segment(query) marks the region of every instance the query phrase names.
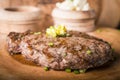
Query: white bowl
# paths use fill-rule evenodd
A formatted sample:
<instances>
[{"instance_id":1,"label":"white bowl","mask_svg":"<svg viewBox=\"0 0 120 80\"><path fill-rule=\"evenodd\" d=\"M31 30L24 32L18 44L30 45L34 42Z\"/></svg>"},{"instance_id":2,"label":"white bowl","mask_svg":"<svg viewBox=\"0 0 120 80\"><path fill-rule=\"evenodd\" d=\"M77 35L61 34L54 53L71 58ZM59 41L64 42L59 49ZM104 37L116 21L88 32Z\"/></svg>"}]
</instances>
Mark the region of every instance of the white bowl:
<instances>
[{"instance_id":1,"label":"white bowl","mask_svg":"<svg viewBox=\"0 0 120 80\"><path fill-rule=\"evenodd\" d=\"M36 31L40 30L39 28L39 24L38 24L40 20L40 13L41 13L39 8L31 6L20 6L22 7L8 8L1 8L0 11L0 33L3 33L8 34L8 33L13 31L18 32L24 32L28 30L31 30Z\"/></svg>"},{"instance_id":2,"label":"white bowl","mask_svg":"<svg viewBox=\"0 0 120 80\"><path fill-rule=\"evenodd\" d=\"M52 12L52 16L54 21L54 25L65 25L68 30L73 30L77 31L86 32L93 31L95 28L95 14L94 10L84 11L76 11L62 10L58 8L54 8Z\"/></svg>"}]
</instances>

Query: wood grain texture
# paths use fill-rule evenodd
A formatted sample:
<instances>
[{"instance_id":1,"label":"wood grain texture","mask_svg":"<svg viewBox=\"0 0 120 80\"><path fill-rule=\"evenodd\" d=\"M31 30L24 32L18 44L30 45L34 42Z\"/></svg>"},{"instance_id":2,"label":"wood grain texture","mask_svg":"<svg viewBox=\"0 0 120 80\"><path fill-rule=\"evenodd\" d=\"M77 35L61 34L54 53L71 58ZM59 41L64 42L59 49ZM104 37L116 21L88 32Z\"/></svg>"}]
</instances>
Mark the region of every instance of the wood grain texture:
<instances>
[{"instance_id":1,"label":"wood grain texture","mask_svg":"<svg viewBox=\"0 0 120 80\"><path fill-rule=\"evenodd\" d=\"M103 67L95 68L97 69L92 69L88 70L88 72L84 74L80 74L76 75L73 73L67 73L63 71L53 71L51 70L47 72L42 69L41 67L35 66L26 65L19 62L19 59L18 61L12 58L9 54L6 49L6 45L5 41L6 37L2 34L0 34L1 39L0 40L0 44L2 44L2 45L0 49L0 80L74 80L72 79L77 80L120 80L120 49L120 45L117 43L120 43L120 38L118 37L120 34L120 32L116 30L105 28L101 28L102 32L95 32L97 31L90 33L93 35L94 33L94 35L110 42L112 42L112 45L115 50L117 53L115 53L116 55L116 60L110 64Z\"/></svg>"}]
</instances>

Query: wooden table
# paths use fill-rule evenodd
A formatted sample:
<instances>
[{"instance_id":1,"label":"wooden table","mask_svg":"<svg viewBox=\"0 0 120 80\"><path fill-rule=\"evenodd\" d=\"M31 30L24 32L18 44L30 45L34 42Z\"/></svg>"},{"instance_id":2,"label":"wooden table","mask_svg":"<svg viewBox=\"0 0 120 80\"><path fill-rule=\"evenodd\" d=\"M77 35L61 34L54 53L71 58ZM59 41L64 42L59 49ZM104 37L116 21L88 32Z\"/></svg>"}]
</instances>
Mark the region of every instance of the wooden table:
<instances>
[{"instance_id":1,"label":"wooden table","mask_svg":"<svg viewBox=\"0 0 120 80\"><path fill-rule=\"evenodd\" d=\"M40 67L36 66L32 66L33 63L27 61L21 62L22 59L23 61L22 57L18 59L16 59L10 56L6 49L5 40L6 39L5 35L1 34L0 35L0 80L120 80L120 48L120 38L118 37L120 34L120 32L116 30L105 28L101 28L100 31L96 31L89 34L91 34L104 39L105 40L110 42L113 48L115 48L116 60L109 65L106 66L88 70L88 72L84 74L79 74L77 75L73 73L67 73L63 71L53 71L51 70L47 72L45 71ZM31 65L26 65L29 64Z\"/></svg>"}]
</instances>

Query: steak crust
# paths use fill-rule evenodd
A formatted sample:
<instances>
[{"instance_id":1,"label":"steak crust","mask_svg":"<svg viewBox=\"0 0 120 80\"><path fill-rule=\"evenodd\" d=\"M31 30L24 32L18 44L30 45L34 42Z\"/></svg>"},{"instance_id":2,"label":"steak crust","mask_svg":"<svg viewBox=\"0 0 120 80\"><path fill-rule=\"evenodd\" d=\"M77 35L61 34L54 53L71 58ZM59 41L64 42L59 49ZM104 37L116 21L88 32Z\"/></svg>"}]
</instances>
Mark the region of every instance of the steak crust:
<instances>
[{"instance_id":1,"label":"steak crust","mask_svg":"<svg viewBox=\"0 0 120 80\"><path fill-rule=\"evenodd\" d=\"M48 37L43 33L38 35L34 34L30 31L26 31L28 32L21 33L11 32L8 36L7 42L8 44L8 51L13 54L20 53L26 58L26 59L31 60L39 65L44 67L48 67L57 70L63 70L67 68L74 69L85 69L97 67L102 65L113 59L113 54L111 46L107 42L89 35L85 33L69 31L68 33L72 36L66 37L58 37L54 38L52 37ZM50 43L54 44L51 46L48 44Z\"/></svg>"}]
</instances>

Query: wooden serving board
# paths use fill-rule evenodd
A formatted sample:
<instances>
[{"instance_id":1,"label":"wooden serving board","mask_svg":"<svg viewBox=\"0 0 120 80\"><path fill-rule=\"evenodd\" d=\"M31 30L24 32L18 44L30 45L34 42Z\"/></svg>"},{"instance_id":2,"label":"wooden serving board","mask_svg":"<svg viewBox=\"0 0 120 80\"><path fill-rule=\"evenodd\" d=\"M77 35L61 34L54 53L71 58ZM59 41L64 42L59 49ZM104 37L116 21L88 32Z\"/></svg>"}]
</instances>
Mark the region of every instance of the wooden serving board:
<instances>
[{"instance_id":1,"label":"wooden serving board","mask_svg":"<svg viewBox=\"0 0 120 80\"><path fill-rule=\"evenodd\" d=\"M14 58L11 56L9 54L6 49L6 43L5 41L6 37L2 34L0 34L0 80L120 80L120 36L120 32L116 30L106 28L102 28L97 31L90 33L91 34L95 36L99 37L105 40L110 42L112 46L115 50L116 59L108 65L93 69L89 69L86 73L82 74L77 74L77 75L73 73L67 73L63 71L55 71L51 70L46 72L41 67L37 66L31 62L26 61L23 57L14 56Z\"/></svg>"}]
</instances>

